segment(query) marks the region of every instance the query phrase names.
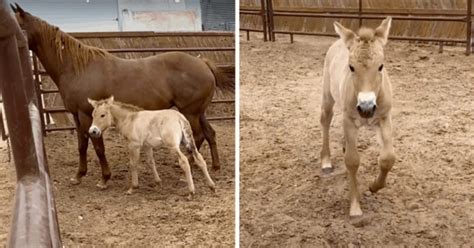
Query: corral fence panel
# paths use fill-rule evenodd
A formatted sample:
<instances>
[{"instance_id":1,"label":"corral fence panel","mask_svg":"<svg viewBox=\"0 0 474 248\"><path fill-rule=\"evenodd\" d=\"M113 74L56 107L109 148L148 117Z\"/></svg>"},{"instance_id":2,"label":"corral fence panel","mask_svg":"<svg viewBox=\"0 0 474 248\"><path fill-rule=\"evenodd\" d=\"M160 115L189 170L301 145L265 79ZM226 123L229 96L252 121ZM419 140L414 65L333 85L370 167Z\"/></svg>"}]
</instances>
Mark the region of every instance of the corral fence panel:
<instances>
[{"instance_id":1,"label":"corral fence panel","mask_svg":"<svg viewBox=\"0 0 474 248\"><path fill-rule=\"evenodd\" d=\"M240 30L248 30L259 32L266 23L266 28L264 32L269 32L269 40L275 40L275 34L288 34L292 42L295 35L337 36L334 31L333 22L337 20L351 29L356 29L362 25L374 27L384 18L388 15L393 17L393 21L390 35L390 39L432 42L439 42L441 46L445 44L461 43L466 45L466 55L472 54L474 35L472 20L473 9L472 11L473 0L411 0L403 1L381 0L337 0L333 1L313 0L266 0L264 5L266 16L265 22L246 13L246 9L257 9L262 6L259 0L240 0L242 8L240 14L241 25L246 28Z\"/></svg>"}]
</instances>

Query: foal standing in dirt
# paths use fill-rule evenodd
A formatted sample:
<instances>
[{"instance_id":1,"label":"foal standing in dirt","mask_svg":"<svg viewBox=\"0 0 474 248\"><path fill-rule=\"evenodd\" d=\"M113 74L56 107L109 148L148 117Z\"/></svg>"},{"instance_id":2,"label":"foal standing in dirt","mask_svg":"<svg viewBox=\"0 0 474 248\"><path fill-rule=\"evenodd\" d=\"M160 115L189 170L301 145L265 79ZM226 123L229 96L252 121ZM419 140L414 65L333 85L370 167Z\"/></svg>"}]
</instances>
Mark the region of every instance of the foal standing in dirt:
<instances>
[{"instance_id":1,"label":"foal standing in dirt","mask_svg":"<svg viewBox=\"0 0 474 248\"><path fill-rule=\"evenodd\" d=\"M362 216L359 200L360 196L358 189L356 174L359 166L360 160L357 150L357 141L358 129L363 125L375 125L380 136L382 147L378 160L380 168L380 173L378 177L369 187L370 191L376 192L385 186L386 177L395 162L395 156L392 141L392 126L391 117L392 91L388 73L384 68L384 47L387 42L392 17L387 17L376 30L361 28L357 34L338 23L334 23L335 29L340 37L328 50L324 63L322 108L320 121L322 126L323 142L321 153L322 172L328 174L334 170L330 160L329 137L329 129L333 114L333 107L336 101L343 109L343 118L345 161L350 180L350 216Z\"/></svg>"},{"instance_id":2,"label":"foal standing in dirt","mask_svg":"<svg viewBox=\"0 0 474 248\"><path fill-rule=\"evenodd\" d=\"M196 148L190 124L182 114L177 111L169 109L167 110L145 111L135 106L115 101L112 95L110 98L98 101L88 99L89 103L94 107L93 114L93 122L89 130L89 134L93 137L100 137L102 133L110 126L116 126L120 134L127 139L130 152L130 163L131 185L127 193L131 194L135 188L138 188L138 182L137 167L139 163L140 150L143 146L147 157L147 162L153 172L156 183L160 184L161 180L157 172L153 155L153 148L163 144L175 152L178 157L179 163L185 174L191 198L195 191L190 166L187 158L180 149L180 144L184 145L188 153L193 156L195 162L202 171L211 190L215 192L215 185L209 175L206 163L201 155Z\"/></svg>"}]
</instances>

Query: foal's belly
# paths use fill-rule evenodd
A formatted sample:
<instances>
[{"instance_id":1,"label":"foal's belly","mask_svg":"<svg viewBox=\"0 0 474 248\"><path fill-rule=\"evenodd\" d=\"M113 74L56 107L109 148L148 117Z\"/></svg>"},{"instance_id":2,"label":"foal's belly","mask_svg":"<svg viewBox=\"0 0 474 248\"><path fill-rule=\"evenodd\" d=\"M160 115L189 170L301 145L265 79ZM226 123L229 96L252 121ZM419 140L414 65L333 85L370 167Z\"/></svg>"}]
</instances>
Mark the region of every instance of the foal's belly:
<instances>
[{"instance_id":1,"label":"foal's belly","mask_svg":"<svg viewBox=\"0 0 474 248\"><path fill-rule=\"evenodd\" d=\"M156 147L161 146L163 143L163 141L161 137L157 136L150 136L145 139L144 144L145 146Z\"/></svg>"}]
</instances>

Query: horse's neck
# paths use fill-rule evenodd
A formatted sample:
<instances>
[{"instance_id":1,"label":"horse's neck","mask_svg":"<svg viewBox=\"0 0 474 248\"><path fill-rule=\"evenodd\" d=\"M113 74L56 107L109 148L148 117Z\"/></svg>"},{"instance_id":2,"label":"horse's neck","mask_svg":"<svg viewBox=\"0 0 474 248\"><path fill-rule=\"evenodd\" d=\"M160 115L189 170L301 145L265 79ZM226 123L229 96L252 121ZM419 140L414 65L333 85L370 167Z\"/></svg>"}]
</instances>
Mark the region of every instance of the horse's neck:
<instances>
[{"instance_id":1,"label":"horse's neck","mask_svg":"<svg viewBox=\"0 0 474 248\"><path fill-rule=\"evenodd\" d=\"M38 37L39 42L34 50L33 50L37 55L42 64L50 76L57 85L59 87L60 82L60 78L63 72L69 67L67 58L63 58L63 62L59 61L58 51L50 46L51 41L47 40L43 40L42 38Z\"/></svg>"},{"instance_id":2,"label":"horse's neck","mask_svg":"<svg viewBox=\"0 0 474 248\"><path fill-rule=\"evenodd\" d=\"M128 110L118 105L115 104L110 107L111 115L113 116L115 125L124 136L125 134L127 129L127 125L131 124L131 120L129 117L136 112Z\"/></svg>"}]
</instances>

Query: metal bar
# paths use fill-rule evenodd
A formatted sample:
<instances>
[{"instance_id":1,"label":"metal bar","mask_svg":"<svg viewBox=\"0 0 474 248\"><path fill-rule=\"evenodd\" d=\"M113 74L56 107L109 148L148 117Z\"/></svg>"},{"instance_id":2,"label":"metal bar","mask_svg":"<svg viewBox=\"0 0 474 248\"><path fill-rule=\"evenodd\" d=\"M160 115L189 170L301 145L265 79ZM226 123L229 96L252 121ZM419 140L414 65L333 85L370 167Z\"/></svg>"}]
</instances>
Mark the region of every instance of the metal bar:
<instances>
[{"instance_id":1,"label":"metal bar","mask_svg":"<svg viewBox=\"0 0 474 248\"><path fill-rule=\"evenodd\" d=\"M467 0L467 5L466 28L466 55L470 55L472 51L472 0Z\"/></svg>"},{"instance_id":2,"label":"metal bar","mask_svg":"<svg viewBox=\"0 0 474 248\"><path fill-rule=\"evenodd\" d=\"M358 8L359 24L359 29L362 25L362 20L363 22L362 15L362 0L358 0Z\"/></svg>"},{"instance_id":3,"label":"metal bar","mask_svg":"<svg viewBox=\"0 0 474 248\"><path fill-rule=\"evenodd\" d=\"M436 42L449 42L460 43L464 43L467 41L463 39L438 38L434 38L414 37L406 37L394 36L390 36L389 39L394 40L406 40L415 41ZM334 33L315 32L293 31L279 31L277 30L273 33L284 34L302 35L315 36L321 36L338 37L338 35Z\"/></svg>"},{"instance_id":4,"label":"metal bar","mask_svg":"<svg viewBox=\"0 0 474 248\"><path fill-rule=\"evenodd\" d=\"M133 52L139 52L137 53L146 52L163 52L178 51L182 52L203 51L230 51L234 52L235 51L235 47L186 47L182 48L133 48L111 49L104 49L107 51L111 53Z\"/></svg>"},{"instance_id":5,"label":"metal bar","mask_svg":"<svg viewBox=\"0 0 474 248\"><path fill-rule=\"evenodd\" d=\"M7 140L8 138L8 136L5 129L3 117L3 112L1 108L0 111L0 122L1 136L3 141Z\"/></svg>"},{"instance_id":6,"label":"metal bar","mask_svg":"<svg viewBox=\"0 0 474 248\"><path fill-rule=\"evenodd\" d=\"M261 0L260 3L260 14L262 18L262 27L264 39L264 42L268 41L267 40L267 24L266 19L267 19L266 15L265 6L265 0Z\"/></svg>"},{"instance_id":7,"label":"metal bar","mask_svg":"<svg viewBox=\"0 0 474 248\"><path fill-rule=\"evenodd\" d=\"M258 32L264 32L263 30L259 29L250 28L246 28L240 27L239 30L243 31Z\"/></svg>"},{"instance_id":8,"label":"metal bar","mask_svg":"<svg viewBox=\"0 0 474 248\"><path fill-rule=\"evenodd\" d=\"M387 16L379 15L362 15L358 16L357 14L333 14L321 13L323 14L317 13L298 13L292 12L274 11L272 15L277 16L303 17L324 18L329 18L333 19L337 18L348 19L356 19L360 18L365 19L385 19ZM422 16L392 16L392 20L411 20L416 21L414 20L423 21L443 21L462 22L466 22L466 16L460 17L444 17L432 16L428 17Z\"/></svg>"},{"instance_id":9,"label":"metal bar","mask_svg":"<svg viewBox=\"0 0 474 248\"><path fill-rule=\"evenodd\" d=\"M57 89L44 89L46 90L41 90L41 93L44 94L59 93L59 90Z\"/></svg>"},{"instance_id":10,"label":"metal bar","mask_svg":"<svg viewBox=\"0 0 474 248\"><path fill-rule=\"evenodd\" d=\"M430 9L429 12L424 9L400 9L406 12L400 11L389 11L382 9L365 9L363 14L372 15L408 15L431 16L466 16L465 11L463 10L438 10ZM358 14L358 7L356 8L327 8L309 9L311 10L306 9L302 9L292 8L294 9L275 8L274 11L290 12L299 13L319 13L342 14Z\"/></svg>"},{"instance_id":11,"label":"metal bar","mask_svg":"<svg viewBox=\"0 0 474 248\"><path fill-rule=\"evenodd\" d=\"M233 99L220 99L216 100L213 100L212 103L235 103L235 100Z\"/></svg>"},{"instance_id":12,"label":"metal bar","mask_svg":"<svg viewBox=\"0 0 474 248\"><path fill-rule=\"evenodd\" d=\"M48 132L58 131L71 130L75 130L76 128L76 126L65 126L63 127L47 127L46 130Z\"/></svg>"},{"instance_id":13,"label":"metal bar","mask_svg":"<svg viewBox=\"0 0 474 248\"><path fill-rule=\"evenodd\" d=\"M267 10L269 21L269 26L268 24L269 30L269 32L270 40L274 42L275 40L275 33L273 32L274 30L274 17L273 4L272 0L267 0Z\"/></svg>"},{"instance_id":14,"label":"metal bar","mask_svg":"<svg viewBox=\"0 0 474 248\"><path fill-rule=\"evenodd\" d=\"M170 36L203 36L207 37L211 36L223 36L234 37L234 32L207 31L203 32L73 32L67 33L78 39L85 38L114 38L137 37L159 37L165 36L163 37Z\"/></svg>"},{"instance_id":15,"label":"metal bar","mask_svg":"<svg viewBox=\"0 0 474 248\"><path fill-rule=\"evenodd\" d=\"M261 15L261 12L258 10L241 10L240 9L239 14L250 15Z\"/></svg>"},{"instance_id":16,"label":"metal bar","mask_svg":"<svg viewBox=\"0 0 474 248\"><path fill-rule=\"evenodd\" d=\"M0 79L7 125L10 132L10 139L17 177L17 183L15 195L15 201L7 247L62 247L51 183L45 153L41 127L34 89L29 53L27 43L20 30L16 21L6 8L5 0L0 0L0 20L2 20L2 27L0 31Z\"/></svg>"},{"instance_id":17,"label":"metal bar","mask_svg":"<svg viewBox=\"0 0 474 248\"><path fill-rule=\"evenodd\" d=\"M250 37L249 34L250 36L249 32L251 32L247 30L246 33L246 40L249 41L250 39Z\"/></svg>"},{"instance_id":18,"label":"metal bar","mask_svg":"<svg viewBox=\"0 0 474 248\"><path fill-rule=\"evenodd\" d=\"M41 98L43 92L40 87L40 77L39 73L38 62L37 56L33 53L33 61L34 75L35 81L36 95L38 99L38 107L40 114L41 127L43 132L43 135L46 135L45 129L44 112L44 107Z\"/></svg>"},{"instance_id":19,"label":"metal bar","mask_svg":"<svg viewBox=\"0 0 474 248\"><path fill-rule=\"evenodd\" d=\"M226 120L235 120L235 116L218 116L216 117L207 117L207 120L211 121Z\"/></svg>"},{"instance_id":20,"label":"metal bar","mask_svg":"<svg viewBox=\"0 0 474 248\"><path fill-rule=\"evenodd\" d=\"M55 113L64 112L68 112L64 107L56 106L54 107L48 107L44 108L44 112L49 113Z\"/></svg>"}]
</instances>

